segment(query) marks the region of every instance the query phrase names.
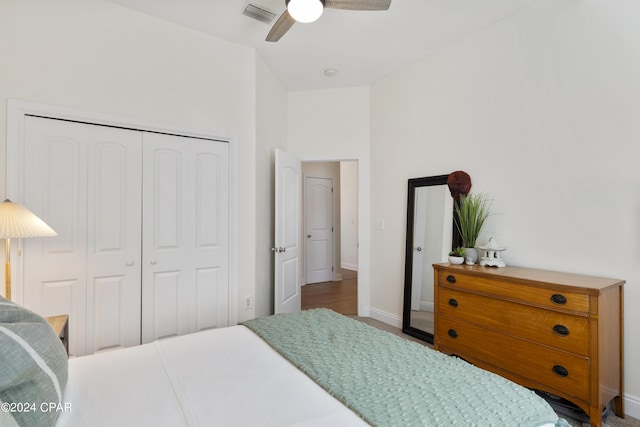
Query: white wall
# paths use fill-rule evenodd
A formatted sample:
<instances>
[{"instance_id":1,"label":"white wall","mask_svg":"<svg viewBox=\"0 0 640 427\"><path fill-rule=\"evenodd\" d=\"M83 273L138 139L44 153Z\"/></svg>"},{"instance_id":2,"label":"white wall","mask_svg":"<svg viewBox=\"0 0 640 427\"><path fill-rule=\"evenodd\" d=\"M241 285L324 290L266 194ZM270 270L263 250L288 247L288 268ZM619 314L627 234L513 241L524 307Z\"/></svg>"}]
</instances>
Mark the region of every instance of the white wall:
<instances>
[{"instance_id":1,"label":"white wall","mask_svg":"<svg viewBox=\"0 0 640 427\"><path fill-rule=\"evenodd\" d=\"M230 43L97 0L2 0L0 16L0 120L0 192L4 192L6 171L6 101L11 98L106 113L187 128L234 139L241 168L234 201L240 214L236 220L241 224L236 251L244 257L237 279L240 295L253 294L255 278L255 150L256 96L255 55L253 50ZM238 310L239 321L253 317L254 311Z\"/></svg>"},{"instance_id":2,"label":"white wall","mask_svg":"<svg viewBox=\"0 0 640 427\"><path fill-rule=\"evenodd\" d=\"M341 220L340 265L343 269L358 270L358 168L358 164L354 161L345 161L340 163L340 192L341 196L340 213Z\"/></svg>"},{"instance_id":3,"label":"white wall","mask_svg":"<svg viewBox=\"0 0 640 427\"><path fill-rule=\"evenodd\" d=\"M275 241L274 221L275 155L275 148L285 149L286 145L287 96L283 87L278 81L261 58L257 57L256 61L257 87L256 163L256 237L255 317L263 317L273 313L274 294L274 259L271 250Z\"/></svg>"},{"instance_id":4,"label":"white wall","mask_svg":"<svg viewBox=\"0 0 640 427\"><path fill-rule=\"evenodd\" d=\"M636 257L640 249L640 119L640 29L635 18L640 15L640 3L634 0L600 1L572 1L540 0L526 10L452 46L414 66L376 83L371 90L371 217L385 219L385 230L374 230L371 239L371 307L398 316L402 311L403 255L406 197L404 189L408 178L448 173L461 168L471 174L474 191L485 191L494 199L493 208L498 214L493 216L481 241L491 234L509 249L503 254L507 264L550 269L625 279L625 393L628 413L640 418L640 340L632 325L640 324L640 271Z\"/></svg>"}]
</instances>

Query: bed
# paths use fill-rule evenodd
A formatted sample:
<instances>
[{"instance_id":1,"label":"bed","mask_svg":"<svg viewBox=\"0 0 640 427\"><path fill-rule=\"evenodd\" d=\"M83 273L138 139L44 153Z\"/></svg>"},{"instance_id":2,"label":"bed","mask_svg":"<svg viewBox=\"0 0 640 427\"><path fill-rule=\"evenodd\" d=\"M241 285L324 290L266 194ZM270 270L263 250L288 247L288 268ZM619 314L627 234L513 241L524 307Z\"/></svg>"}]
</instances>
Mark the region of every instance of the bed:
<instances>
[{"instance_id":1,"label":"bed","mask_svg":"<svg viewBox=\"0 0 640 427\"><path fill-rule=\"evenodd\" d=\"M7 301L0 300L0 426L343 426L479 425L568 426L545 401L532 392L500 377L459 360L325 309L311 310L256 319L237 326L204 331L129 348L66 360L61 344L45 322L38 316ZM27 366L25 373L13 365Z\"/></svg>"}]
</instances>

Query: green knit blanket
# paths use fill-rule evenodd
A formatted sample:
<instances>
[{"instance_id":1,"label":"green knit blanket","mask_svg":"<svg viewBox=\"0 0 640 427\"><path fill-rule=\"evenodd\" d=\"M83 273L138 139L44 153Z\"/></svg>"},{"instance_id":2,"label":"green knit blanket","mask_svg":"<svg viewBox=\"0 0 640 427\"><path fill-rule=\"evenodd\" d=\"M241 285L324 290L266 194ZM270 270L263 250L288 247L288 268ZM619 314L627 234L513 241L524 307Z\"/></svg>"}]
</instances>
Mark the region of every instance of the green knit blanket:
<instances>
[{"instance_id":1,"label":"green knit blanket","mask_svg":"<svg viewBox=\"0 0 640 427\"><path fill-rule=\"evenodd\" d=\"M549 423L568 427L544 400L531 391L490 372L475 367L457 358L448 356L326 309L316 309L292 314L283 314L248 321L243 324L262 338L273 348L333 396L370 424L376 426L538 426Z\"/></svg>"}]
</instances>

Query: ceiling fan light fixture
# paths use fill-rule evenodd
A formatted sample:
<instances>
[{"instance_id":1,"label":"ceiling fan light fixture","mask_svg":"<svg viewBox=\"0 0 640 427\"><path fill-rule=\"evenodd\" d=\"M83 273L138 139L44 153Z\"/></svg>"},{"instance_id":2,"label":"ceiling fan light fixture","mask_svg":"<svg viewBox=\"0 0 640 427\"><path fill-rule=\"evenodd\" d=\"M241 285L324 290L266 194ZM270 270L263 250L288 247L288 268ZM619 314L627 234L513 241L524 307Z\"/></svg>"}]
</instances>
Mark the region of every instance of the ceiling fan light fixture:
<instances>
[{"instance_id":1,"label":"ceiling fan light fixture","mask_svg":"<svg viewBox=\"0 0 640 427\"><path fill-rule=\"evenodd\" d=\"M287 9L292 18L298 22L307 23L313 22L319 18L323 14L324 5L322 0L288 0L287 5Z\"/></svg>"}]
</instances>

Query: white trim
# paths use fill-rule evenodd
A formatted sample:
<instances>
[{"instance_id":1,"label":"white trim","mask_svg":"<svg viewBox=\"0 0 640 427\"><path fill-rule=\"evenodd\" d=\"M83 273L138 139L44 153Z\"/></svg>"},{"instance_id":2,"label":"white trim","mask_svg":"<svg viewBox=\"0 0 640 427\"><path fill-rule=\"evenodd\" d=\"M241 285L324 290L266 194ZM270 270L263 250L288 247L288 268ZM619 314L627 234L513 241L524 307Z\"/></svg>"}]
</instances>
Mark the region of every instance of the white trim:
<instances>
[{"instance_id":1,"label":"white trim","mask_svg":"<svg viewBox=\"0 0 640 427\"><path fill-rule=\"evenodd\" d=\"M419 306L420 311L428 311L433 313L434 311L434 302L426 301L420 301Z\"/></svg>"},{"instance_id":2,"label":"white trim","mask_svg":"<svg viewBox=\"0 0 640 427\"><path fill-rule=\"evenodd\" d=\"M23 164L23 157L25 116L30 115L102 125L206 139L229 143L229 290L228 321L231 326L237 324L239 314L238 285L238 271L239 261L238 247L239 225L237 219L239 215L238 201L239 159L237 142L233 138L217 136L214 131L154 121L149 119L134 118L110 113L99 112L55 105L37 103L21 100L7 99L7 140L6 197L18 202L22 202L23 186L23 177L19 175L22 169L17 166ZM12 245L12 257L15 267L12 271L13 300L19 304L24 302L23 285L23 267L22 258L17 256L17 245Z\"/></svg>"},{"instance_id":3,"label":"white trim","mask_svg":"<svg viewBox=\"0 0 640 427\"><path fill-rule=\"evenodd\" d=\"M358 271L358 265L347 263L342 262L341 264L341 268L344 269L354 271Z\"/></svg>"},{"instance_id":4,"label":"white trim","mask_svg":"<svg viewBox=\"0 0 640 427\"><path fill-rule=\"evenodd\" d=\"M625 393L624 398L625 415L627 415L635 418L640 419L640 397L632 395Z\"/></svg>"},{"instance_id":5,"label":"white trim","mask_svg":"<svg viewBox=\"0 0 640 427\"><path fill-rule=\"evenodd\" d=\"M228 318L229 326L238 324L240 306L239 308L239 262L240 258L239 247L239 229L240 225L238 220L240 211L239 208L239 147L236 139L229 139L229 163L229 217L228 221L229 227L228 245L229 253L229 309Z\"/></svg>"},{"instance_id":6,"label":"white trim","mask_svg":"<svg viewBox=\"0 0 640 427\"><path fill-rule=\"evenodd\" d=\"M400 328L402 327L402 320L399 316L389 313L383 311L378 309L369 307L369 317L395 327Z\"/></svg>"}]
</instances>

